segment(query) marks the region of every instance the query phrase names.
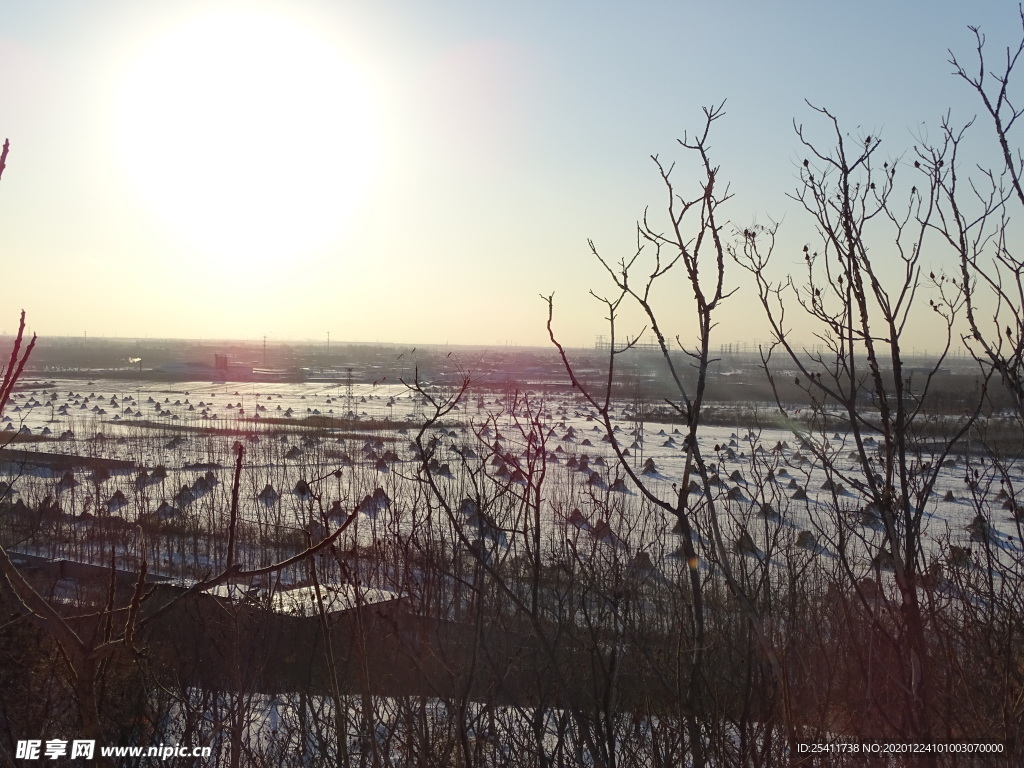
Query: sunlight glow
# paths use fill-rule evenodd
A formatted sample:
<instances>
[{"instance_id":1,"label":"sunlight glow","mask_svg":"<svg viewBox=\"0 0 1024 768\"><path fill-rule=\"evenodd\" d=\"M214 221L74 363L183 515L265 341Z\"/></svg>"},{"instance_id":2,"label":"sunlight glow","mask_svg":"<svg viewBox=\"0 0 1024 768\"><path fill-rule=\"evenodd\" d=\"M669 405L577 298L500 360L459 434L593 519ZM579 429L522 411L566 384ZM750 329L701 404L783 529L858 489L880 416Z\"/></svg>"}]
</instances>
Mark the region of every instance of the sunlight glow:
<instances>
[{"instance_id":1,"label":"sunlight glow","mask_svg":"<svg viewBox=\"0 0 1024 768\"><path fill-rule=\"evenodd\" d=\"M299 17L264 9L218 5L166 31L140 48L124 75L119 94L116 135L123 168L143 201L178 236L229 273L302 257L339 237L367 191L378 150L371 89L336 43Z\"/></svg>"}]
</instances>

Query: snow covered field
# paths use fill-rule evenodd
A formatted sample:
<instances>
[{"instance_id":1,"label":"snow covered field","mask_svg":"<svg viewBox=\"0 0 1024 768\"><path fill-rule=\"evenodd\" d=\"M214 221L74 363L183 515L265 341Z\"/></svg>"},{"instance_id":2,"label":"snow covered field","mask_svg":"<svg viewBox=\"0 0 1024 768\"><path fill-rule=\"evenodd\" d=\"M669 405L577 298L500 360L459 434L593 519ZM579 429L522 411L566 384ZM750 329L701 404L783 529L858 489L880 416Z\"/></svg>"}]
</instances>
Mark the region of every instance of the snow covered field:
<instances>
[{"instance_id":1,"label":"snow covered field","mask_svg":"<svg viewBox=\"0 0 1024 768\"><path fill-rule=\"evenodd\" d=\"M361 543L410 527L416 519L411 485L421 465L414 439L429 407L401 385L259 384L178 383L52 380L26 382L13 397L4 420L4 434L34 438L7 447L131 462L131 468L100 474L86 468L58 469L5 462L2 478L28 506L56 503L69 519L116 518L130 525L147 518L165 522L203 520L211 533L228 506L236 440L246 447L240 506L241 519L282 529L322 531L359 505ZM464 475L482 463L496 484L527 486L541 456L546 470L542 523L547 537L582 536L662 564L674 551L670 517L652 509L620 464L600 421L578 402L560 396L532 397L529 414L511 412L499 395L470 393L427 438L437 437L435 478L477 536L506 546L525 521L474 516L473 492ZM780 538L834 557L838 546L837 516L857 522L854 549L867 558L884 558L885 531L869 505L868 486L850 434L797 435L791 430L738 425L703 427L699 445L713 472L706 490L696 477L692 498L711 495L737 549L757 558L765 555ZM1019 557L1021 550L1018 498L1024 497L1024 474L1018 466L998 467L982 456L952 455L945 457L923 511L923 536L940 559L987 539L996 551ZM641 421L626 407L613 410L613 436L636 474L657 497L672 502L683 475L685 452L679 426ZM167 554L166 569L174 571L184 555ZM878 448L876 437L866 436L863 449L870 454ZM921 455L918 466L940 460L938 456Z\"/></svg>"}]
</instances>

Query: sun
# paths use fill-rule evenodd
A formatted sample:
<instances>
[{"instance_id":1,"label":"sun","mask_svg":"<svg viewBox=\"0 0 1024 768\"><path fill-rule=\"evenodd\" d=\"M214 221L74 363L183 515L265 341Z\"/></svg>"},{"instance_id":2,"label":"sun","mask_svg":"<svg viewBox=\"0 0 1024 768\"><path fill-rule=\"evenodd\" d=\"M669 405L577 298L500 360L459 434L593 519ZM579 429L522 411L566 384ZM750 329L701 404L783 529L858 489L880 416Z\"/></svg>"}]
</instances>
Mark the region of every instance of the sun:
<instances>
[{"instance_id":1,"label":"sun","mask_svg":"<svg viewBox=\"0 0 1024 768\"><path fill-rule=\"evenodd\" d=\"M117 103L115 140L122 167L141 202L161 220L169 232L229 271L285 265L331 242L343 232L367 191L378 151L373 95L365 77L346 59L340 45L300 17L269 9L216 6L164 30L138 49L125 68Z\"/></svg>"}]
</instances>

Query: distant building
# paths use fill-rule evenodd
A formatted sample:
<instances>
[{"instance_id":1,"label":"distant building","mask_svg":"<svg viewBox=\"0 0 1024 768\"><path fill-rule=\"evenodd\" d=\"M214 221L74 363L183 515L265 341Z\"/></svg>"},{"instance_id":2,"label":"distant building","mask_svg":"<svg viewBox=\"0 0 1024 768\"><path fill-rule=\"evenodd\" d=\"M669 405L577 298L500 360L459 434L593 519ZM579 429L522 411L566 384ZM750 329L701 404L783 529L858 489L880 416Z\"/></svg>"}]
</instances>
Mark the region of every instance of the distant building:
<instances>
[{"instance_id":1,"label":"distant building","mask_svg":"<svg viewBox=\"0 0 1024 768\"><path fill-rule=\"evenodd\" d=\"M253 376L253 365L231 363L227 354L215 353L213 367L207 363L193 361L169 363L155 369L155 372L180 377L192 377L202 379L227 380L251 380Z\"/></svg>"},{"instance_id":2,"label":"distant building","mask_svg":"<svg viewBox=\"0 0 1024 768\"><path fill-rule=\"evenodd\" d=\"M154 369L154 372L168 374L178 376L187 375L202 378L210 378L213 374L214 369L209 364L198 362L191 361L187 362L174 362L163 365Z\"/></svg>"}]
</instances>

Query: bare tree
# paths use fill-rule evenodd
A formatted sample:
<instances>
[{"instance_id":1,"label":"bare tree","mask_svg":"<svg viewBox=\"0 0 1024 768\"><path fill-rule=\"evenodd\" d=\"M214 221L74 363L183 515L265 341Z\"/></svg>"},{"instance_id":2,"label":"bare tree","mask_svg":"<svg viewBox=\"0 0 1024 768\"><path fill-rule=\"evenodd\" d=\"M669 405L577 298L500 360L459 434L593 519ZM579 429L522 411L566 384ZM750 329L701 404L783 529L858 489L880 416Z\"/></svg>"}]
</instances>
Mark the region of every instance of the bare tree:
<instances>
[{"instance_id":1,"label":"bare tree","mask_svg":"<svg viewBox=\"0 0 1024 768\"><path fill-rule=\"evenodd\" d=\"M594 294L606 309L611 339L605 381L598 387L588 386L578 375L568 353L558 341L553 325L553 297L546 297L549 309L548 330L573 384L600 419L622 469L646 500L671 516L682 541L681 554L687 566L690 607L690 649L680 692L688 726L688 746L696 765L705 764L703 726L715 720L713 703L718 697L707 665L708 633L705 578L699 566L703 558L722 578L739 605L760 655L769 669L768 718L781 727L784 741L791 744L795 738L786 676L778 652L764 624L763 609L752 597L750 576L735 572L734 547L722 525L727 505L723 493L718 493L713 464L702 452L700 441L709 373L716 361L711 352L716 313L735 290L727 287L726 272L729 255L720 208L731 196L709 154L709 137L713 124L724 115L723 105L705 109L704 127L694 136L681 139L680 146L695 157L700 179L696 193L688 197L679 192L673 177L674 165L665 166L657 156L653 158L666 190L667 225L663 229L652 222L646 212L638 227L637 253L612 265L591 242L591 250L610 276L617 292L610 298ZM618 359L632 350L646 329L623 342L619 340L619 315L628 302L639 308L656 339L661 361L674 389L666 401L672 419L684 425L684 468L668 499L628 460L626 448L617 438L611 418ZM662 326L651 292L681 271L677 294L693 296L694 346L688 346L678 334L673 340Z\"/></svg>"},{"instance_id":2,"label":"bare tree","mask_svg":"<svg viewBox=\"0 0 1024 768\"><path fill-rule=\"evenodd\" d=\"M1015 202L1024 207L1024 158L1012 142L1013 129L1024 110L1015 106L1016 99L1011 90L1011 77L1024 48L1024 32L1016 50L1008 48L999 69L990 70L985 54L985 37L978 28L970 27L975 39L976 68L970 70L950 51L955 76L967 84L978 96L991 123L1002 164L1000 169L980 169L981 177L978 181L958 177L957 154L967 129L955 129L947 118L943 123L943 151L929 148L921 157L941 181L942 231L959 256L959 277L969 330L966 340L970 348L993 367L1014 399L1017 411L1024 411L1024 262L1015 253L1009 228L1010 208ZM938 163L943 154L951 154L951 168L943 171ZM979 316L991 311L991 323ZM1024 28L1023 9L1019 18Z\"/></svg>"},{"instance_id":3,"label":"bare tree","mask_svg":"<svg viewBox=\"0 0 1024 768\"><path fill-rule=\"evenodd\" d=\"M954 341L962 310L974 302L969 281L950 287L944 275L922 277L922 260L949 239L946 194L955 186L957 137L948 132L946 144L918 152L912 164L917 173L908 190L897 184L897 170L908 165L899 158L882 159L878 137L847 135L829 111L814 107L830 129L833 145L825 150L799 125L796 130L806 153L795 198L815 222L816 241L803 247L804 278L775 281L769 276L775 228L750 228L740 233L734 256L752 274L775 341L764 353L765 370L772 376L781 415L793 424L793 407L782 394L786 386L777 380L776 350L798 374L794 383L811 415L797 427L805 446L826 473L830 486L841 481L853 492L844 496L832 492L827 524L820 527L842 566L835 585L874 631L857 654L863 661L855 668L865 700L865 728L892 727L901 738L929 740L957 729L941 692L950 667L949 646L940 649L934 640L950 631L948 607L935 597L940 551L930 544L923 526L937 504L932 492L951 454L967 450L966 440L982 414L988 374L979 369L980 390L965 413L935 421L926 409L938 373ZM940 347L925 367L910 365L903 341L909 326L922 321L918 296L930 283L933 293L925 319ZM812 324L820 347L812 351L796 339L791 311ZM889 661L874 672L865 654L875 642ZM898 599L890 603L883 586L890 570ZM864 562L871 562L875 576L866 581ZM977 474L966 478L968 488L977 488ZM831 442L827 434L834 429L844 432ZM855 459L849 465L840 449Z\"/></svg>"}]
</instances>

